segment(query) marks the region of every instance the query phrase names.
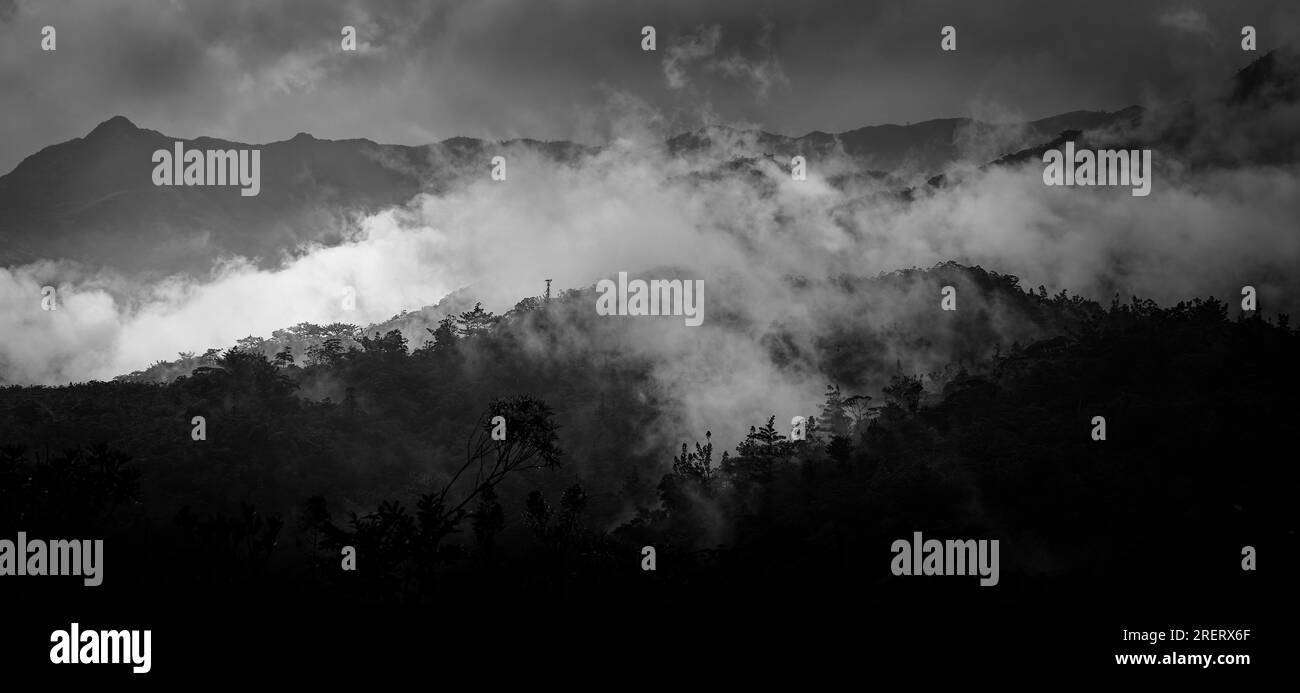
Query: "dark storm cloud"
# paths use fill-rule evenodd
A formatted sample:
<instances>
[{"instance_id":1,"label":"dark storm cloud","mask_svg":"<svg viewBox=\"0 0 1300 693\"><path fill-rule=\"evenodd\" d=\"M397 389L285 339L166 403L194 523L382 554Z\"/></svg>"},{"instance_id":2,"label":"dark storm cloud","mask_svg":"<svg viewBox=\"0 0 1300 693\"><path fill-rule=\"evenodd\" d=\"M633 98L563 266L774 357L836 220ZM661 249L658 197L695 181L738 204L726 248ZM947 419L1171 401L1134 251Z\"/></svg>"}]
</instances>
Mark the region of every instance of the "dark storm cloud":
<instances>
[{"instance_id":1,"label":"dark storm cloud","mask_svg":"<svg viewBox=\"0 0 1300 693\"><path fill-rule=\"evenodd\" d=\"M619 114L610 104L640 103L659 113L665 128L684 129L709 121L752 124L791 134L964 115L1034 118L1075 109L1118 108L1135 102L1179 98L1208 74L1228 76L1250 59L1238 49L1238 29L1247 22L1259 28L1261 50L1297 40L1297 23L1289 2L1102 2L1048 4L1039 2L923 2L742 0L649 2L457 0L320 3L307 0L213 2L132 0L18 2L0 0L0 84L6 96L0 128L0 172L43 146L81 135L112 114L123 113L140 125L182 136L212 135L257 142L286 138L302 130L327 138L362 137L411 144L458 135L602 140ZM340 27L356 25L360 50L350 55L339 51ZM958 29L958 52L939 52L939 28L950 23ZM59 30L58 52L39 51L40 28L48 23ZM640 27L649 23L658 29L658 52L640 51Z\"/></svg>"}]
</instances>

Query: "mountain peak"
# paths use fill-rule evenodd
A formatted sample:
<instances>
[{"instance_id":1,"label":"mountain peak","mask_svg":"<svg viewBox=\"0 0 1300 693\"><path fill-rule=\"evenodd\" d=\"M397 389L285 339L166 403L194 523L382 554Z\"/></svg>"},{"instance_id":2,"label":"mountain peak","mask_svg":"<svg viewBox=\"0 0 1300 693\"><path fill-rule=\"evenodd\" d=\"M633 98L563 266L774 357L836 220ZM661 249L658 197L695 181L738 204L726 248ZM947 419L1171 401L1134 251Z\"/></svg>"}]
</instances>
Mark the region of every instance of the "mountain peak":
<instances>
[{"instance_id":1,"label":"mountain peak","mask_svg":"<svg viewBox=\"0 0 1300 693\"><path fill-rule=\"evenodd\" d=\"M133 133L140 129L127 118L121 115L116 115L99 124L89 133L88 137L93 137L99 135L118 133Z\"/></svg>"},{"instance_id":2,"label":"mountain peak","mask_svg":"<svg viewBox=\"0 0 1300 693\"><path fill-rule=\"evenodd\" d=\"M1297 84L1300 73L1300 54L1293 50L1281 50L1275 49L1258 58L1236 73L1233 82L1233 90L1228 100L1235 103L1270 98L1274 98L1285 101L1295 101L1300 95L1300 88Z\"/></svg>"}]
</instances>

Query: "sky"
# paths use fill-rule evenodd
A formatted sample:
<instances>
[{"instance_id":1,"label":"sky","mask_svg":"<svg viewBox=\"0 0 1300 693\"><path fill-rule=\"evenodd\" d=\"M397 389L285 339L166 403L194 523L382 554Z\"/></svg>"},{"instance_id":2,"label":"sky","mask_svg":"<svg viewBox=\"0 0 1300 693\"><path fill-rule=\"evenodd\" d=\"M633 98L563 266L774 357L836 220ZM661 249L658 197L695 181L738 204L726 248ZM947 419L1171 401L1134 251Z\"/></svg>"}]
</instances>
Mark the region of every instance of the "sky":
<instances>
[{"instance_id":1,"label":"sky","mask_svg":"<svg viewBox=\"0 0 1300 693\"><path fill-rule=\"evenodd\" d=\"M1289 1L1210 2L1101 0L1085 3L995 0L980 2L841 0L667 0L485 0L342 2L239 0L208 2L189 0L0 0L0 174L45 146L80 136L117 113L144 127L181 137L211 136L256 143L286 139L301 131L326 139L362 137L385 143L420 144L452 137L566 139L592 144L606 143L629 102L643 104L670 129L685 130L711 123L754 126L788 135L961 116L993 120L1031 119L1079 109L1106 110L1183 98L1248 63L1239 47L1241 25L1256 26L1261 50L1297 41L1299 30ZM940 30L947 24L957 29L957 51L940 51ZM341 27L357 27L358 51L341 51ZM657 51L641 51L641 27L656 27ZM56 28L57 50L41 51L42 27Z\"/></svg>"}]
</instances>

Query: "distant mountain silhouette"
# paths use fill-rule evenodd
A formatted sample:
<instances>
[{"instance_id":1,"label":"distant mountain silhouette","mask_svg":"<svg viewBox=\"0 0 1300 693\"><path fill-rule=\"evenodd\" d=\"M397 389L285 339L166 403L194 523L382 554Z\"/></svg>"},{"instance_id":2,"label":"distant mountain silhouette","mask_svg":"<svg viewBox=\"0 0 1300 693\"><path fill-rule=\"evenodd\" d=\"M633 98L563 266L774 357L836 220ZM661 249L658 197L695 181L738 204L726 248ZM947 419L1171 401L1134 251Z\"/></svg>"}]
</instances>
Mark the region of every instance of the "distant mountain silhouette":
<instances>
[{"instance_id":1,"label":"distant mountain silhouette","mask_svg":"<svg viewBox=\"0 0 1300 693\"><path fill-rule=\"evenodd\" d=\"M439 192L486 171L491 154L486 147L523 147L563 161L593 149L567 142L544 142L522 139L497 144L461 136L426 146L382 145L366 139L322 140L302 132L288 140L257 145L207 137L181 140L187 149L222 149L256 147L261 149L261 192L256 197L241 197L236 186L161 187L152 185L152 151L171 148L177 139L154 130L140 128L124 117L115 115L81 138L49 146L23 160L12 172L0 178L0 265L17 265L41 259L65 258L131 273L206 273L220 256L240 255L268 268L308 242L330 245L341 241L345 213L374 211L405 202L422 190ZM671 152L705 149L724 134L781 155L827 153L840 146L869 169L888 170L908 162L927 167L941 167L957 156L953 138L958 129L973 122L967 119L949 119L904 126L873 126L837 135L815 132L798 138L718 128L680 135L667 141ZM1074 112L1028 124L1030 133L1049 135L1060 126L1089 127L1110 122L1117 114Z\"/></svg>"},{"instance_id":2,"label":"distant mountain silhouette","mask_svg":"<svg viewBox=\"0 0 1300 693\"><path fill-rule=\"evenodd\" d=\"M751 154L807 155L827 155L839 149L856 160L865 170L887 173L906 168L921 172L939 172L959 158L961 135L969 129L995 127L969 118L947 118L905 125L890 124L864 127L837 134L815 131L799 137L792 137L755 130L743 130L714 126L679 135L668 140L669 150L675 154L696 151L729 141L751 143L759 149ZM1117 121L1131 118L1137 106L1115 112L1093 111L1075 111L1017 125L1023 128L1021 147L1052 138L1063 130L1074 129L1084 130L1108 126Z\"/></svg>"},{"instance_id":3,"label":"distant mountain silhouette","mask_svg":"<svg viewBox=\"0 0 1300 693\"><path fill-rule=\"evenodd\" d=\"M118 115L98 125L85 137L50 146L22 161L12 172L0 178L0 264L13 265L44 258L66 258L134 273L150 270L204 272L222 255L234 254L252 258L264 266L276 264L284 254L309 241L329 244L340 240L341 215L351 210L372 211L407 201L420 190L437 190L485 162L483 141L459 138L421 147L377 144L367 139L319 140L303 132L288 140L257 146L207 137L184 140L186 149L223 149L254 147L261 149L261 192L255 197L241 197L238 188L218 186L170 187L153 185L151 154L158 149L171 149L177 138L139 127ZM519 140L504 146L524 146L561 159L582 150L577 145Z\"/></svg>"},{"instance_id":4,"label":"distant mountain silhouette","mask_svg":"<svg viewBox=\"0 0 1300 693\"><path fill-rule=\"evenodd\" d=\"M349 214L371 212L409 201L418 191L442 192L486 174L491 156L520 147L560 161L569 161L599 149L571 143L521 139L495 143L462 136L423 146L381 145L367 139L321 140L302 132L288 140L256 145L206 137L184 140L186 149L261 148L261 192L256 197L241 197L237 186L160 187L152 185L152 152L172 147L177 138L137 126L123 116L113 116L82 137L47 147L28 157L0 180L0 265L11 266L46 259L67 259L133 274L208 273L219 258L237 255L271 268L310 243L334 245L343 239ZM1126 139L1194 149L1201 160L1217 163L1245 160L1272 162L1294 161L1300 146L1269 109L1273 104L1294 102L1299 88L1294 52L1272 52L1237 72L1225 97L1214 104L1183 104L1155 119L1136 106L1116 111L1075 111L1017 125L995 126L965 118L937 119L913 124L868 126L836 134L817 131L798 137L716 126L674 136L665 143L670 154L723 154L717 172L749 168L765 156L784 166L794 154L817 156L838 153L851 158L860 172L838 175L837 181L871 178L910 196L899 174L933 175L933 186L949 182L943 171L962 156L963 140L980 137L990 128L1004 128L1015 134L994 157L993 165L1023 162L1062 141L1063 133L1117 131ZM1228 109L1253 128L1203 110ZM1205 123L1237 129L1234 138L1212 130Z\"/></svg>"},{"instance_id":5,"label":"distant mountain silhouette","mask_svg":"<svg viewBox=\"0 0 1300 693\"><path fill-rule=\"evenodd\" d=\"M1288 48L1270 51L1235 74L1233 80L1233 89L1227 101L1236 103L1266 100L1271 100L1292 102L1300 99L1300 82L1297 78L1297 74L1300 70L1300 53L1293 49Z\"/></svg>"},{"instance_id":6,"label":"distant mountain silhouette","mask_svg":"<svg viewBox=\"0 0 1300 693\"><path fill-rule=\"evenodd\" d=\"M1067 141L1075 143L1076 148L1132 149L1153 148L1162 157L1174 156L1190 166L1233 166L1242 164L1283 165L1300 161L1300 126L1294 118L1294 107L1300 100L1300 55L1289 49L1269 52L1235 74L1228 82L1220 98L1207 101L1184 101L1148 111L1136 108L1120 110L1106 128L1064 128L1053 139L1005 155L991 162L988 166L1016 166L1031 161L1041 161L1046 150L1062 148ZM948 183L941 175L929 181L936 186Z\"/></svg>"}]
</instances>

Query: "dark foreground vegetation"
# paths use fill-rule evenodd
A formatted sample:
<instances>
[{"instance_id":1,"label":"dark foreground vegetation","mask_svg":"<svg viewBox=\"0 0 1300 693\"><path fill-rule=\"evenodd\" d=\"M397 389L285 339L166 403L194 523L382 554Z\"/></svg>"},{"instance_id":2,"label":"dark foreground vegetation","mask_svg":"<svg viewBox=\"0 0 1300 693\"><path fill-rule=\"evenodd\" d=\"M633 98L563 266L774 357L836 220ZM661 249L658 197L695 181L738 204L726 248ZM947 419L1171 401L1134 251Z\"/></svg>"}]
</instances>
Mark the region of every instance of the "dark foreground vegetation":
<instances>
[{"instance_id":1,"label":"dark foreground vegetation","mask_svg":"<svg viewBox=\"0 0 1300 693\"><path fill-rule=\"evenodd\" d=\"M236 347L171 383L114 382L0 391L0 537L104 538L104 586L84 589L76 578L0 579L6 603L32 608L37 623L57 624L90 612L128 624L192 613L243 627L289 617L324 627L366 614L426 610L419 622L445 629L507 622L514 609L568 609L569 619L538 621L531 636L612 618L642 636L670 626L664 614L692 613L704 620L758 618L774 628L785 617L943 625L926 638L953 638L952 619L990 633L1011 614L1068 619L1102 603L1148 627L1249 627L1296 572L1297 430L1293 419L1300 378L1296 332L1286 320L1235 315L1213 298L1164 307L1136 299L1109 305L1021 290L1013 278L950 266L933 270L937 282L953 271L1021 306L1046 332L1031 344L998 345L988 357L960 359L937 376L896 372L878 392L848 391L832 383L804 441L792 441L782 420L754 421L744 440L724 441L706 431L680 431L681 449L646 453L634 443L663 402L630 394L650 381L650 364L555 353L542 357L522 346L524 334L544 340L587 306L577 293L548 303L526 301L504 318L476 309L442 321L427 344L410 352L400 333L356 335L356 349L329 335L275 357ZM939 538L1000 539L1000 585L982 589L975 578L899 578L890 574L890 544L917 531ZM1112 649L1117 620L1087 634L1095 650ZM1257 548L1261 571L1241 570L1243 546ZM191 440L191 417L206 416L207 441ZM1107 440L1089 436L1094 415L1107 417ZM509 422L507 441L492 440L494 416ZM328 387L343 395L312 401L301 391ZM355 548L357 570L342 570L342 548ZM645 546L656 548L656 570L641 570Z\"/></svg>"}]
</instances>

